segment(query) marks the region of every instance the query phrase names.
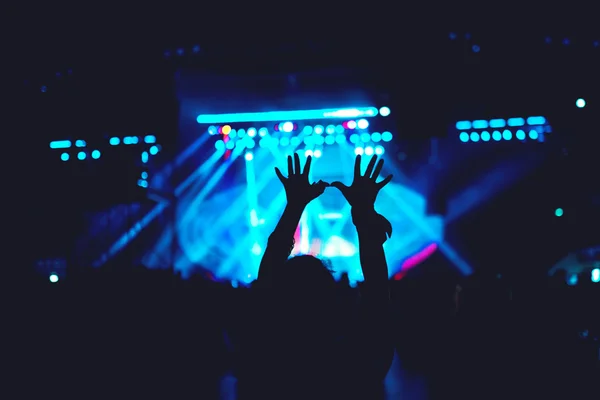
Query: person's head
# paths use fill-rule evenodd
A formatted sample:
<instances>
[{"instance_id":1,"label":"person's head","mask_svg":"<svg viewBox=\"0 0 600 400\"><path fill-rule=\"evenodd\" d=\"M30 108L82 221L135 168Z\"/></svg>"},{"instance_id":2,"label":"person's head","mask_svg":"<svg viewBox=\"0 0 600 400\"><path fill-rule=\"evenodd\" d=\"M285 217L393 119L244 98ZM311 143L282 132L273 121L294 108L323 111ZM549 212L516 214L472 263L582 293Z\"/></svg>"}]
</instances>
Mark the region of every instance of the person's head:
<instances>
[{"instance_id":1,"label":"person's head","mask_svg":"<svg viewBox=\"0 0 600 400\"><path fill-rule=\"evenodd\" d=\"M279 301L290 311L290 317L299 318L305 322L326 318L332 311L336 301L336 283L329 265L325 262L313 256L307 255L302 255L291 258L280 268L276 270L276 277L278 296Z\"/></svg>"}]
</instances>

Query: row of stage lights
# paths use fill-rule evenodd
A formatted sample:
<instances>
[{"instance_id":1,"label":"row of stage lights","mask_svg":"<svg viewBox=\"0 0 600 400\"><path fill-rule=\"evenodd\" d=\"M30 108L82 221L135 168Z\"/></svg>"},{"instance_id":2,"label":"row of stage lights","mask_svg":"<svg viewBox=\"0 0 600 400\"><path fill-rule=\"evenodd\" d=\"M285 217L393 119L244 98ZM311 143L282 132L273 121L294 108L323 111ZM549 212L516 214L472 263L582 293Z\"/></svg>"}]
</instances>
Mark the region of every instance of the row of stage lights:
<instances>
[{"instance_id":1,"label":"row of stage lights","mask_svg":"<svg viewBox=\"0 0 600 400\"><path fill-rule=\"evenodd\" d=\"M361 119L357 121L352 120L343 122L342 124L335 125L331 124L326 126L320 125L311 126L307 125L302 128L302 133L306 135L314 134L318 135L325 134L343 133L347 130L363 130L369 128L369 122L365 119ZM269 133L269 129L265 127L258 128L252 127L245 129L234 130L230 125L216 126L211 125L208 129L209 135L217 135L219 134L233 138L247 136L252 137L259 136L264 137ZM273 132L288 133L298 132L298 124L290 122L284 122L273 125Z\"/></svg>"},{"instance_id":2,"label":"row of stage lights","mask_svg":"<svg viewBox=\"0 0 600 400\"><path fill-rule=\"evenodd\" d=\"M380 133L376 132L370 134L366 132L359 134L353 134L348 138L343 134L320 136L307 136L302 139L296 136L290 138L286 137L277 138L269 136L265 136L260 139L258 143L259 147L269 147L280 146L285 147L290 145L295 147L303 143L308 146L332 145L336 143L341 144L348 140L354 144L374 142L389 142L393 139L393 135L388 131ZM217 140L214 147L218 150L232 150L237 147L254 148L257 142L251 137L243 137L236 140Z\"/></svg>"},{"instance_id":3,"label":"row of stage lights","mask_svg":"<svg viewBox=\"0 0 600 400\"><path fill-rule=\"evenodd\" d=\"M150 156L154 156L158 154L161 148L160 144L156 144L156 137L153 135L147 135L142 138L135 136L127 136L122 138L116 137L111 137L108 142L110 146L127 145L137 145L141 143L152 145L148 150L144 150L141 154L141 163L148 163ZM96 149L90 151L83 149L87 148L87 141L80 139L73 142L70 140L59 140L50 142L50 149L77 149L76 154L76 158L82 161L87 159L88 155L93 159L98 159L102 156L100 150ZM71 158L71 153L64 151L66 152L61 153L60 158L63 161L69 161Z\"/></svg>"},{"instance_id":4,"label":"row of stage lights","mask_svg":"<svg viewBox=\"0 0 600 400\"><path fill-rule=\"evenodd\" d=\"M457 122L455 126L458 131L460 131L459 138L461 142L477 142L482 141L487 142L491 140L496 141L516 139L522 141L528 139L544 142L544 133L552 133L552 128L547 123L546 117L541 116L534 116L526 118L516 117L517 118L484 120L462 121ZM467 132L467 130L483 130L479 131ZM490 133L487 129L493 129ZM511 128L517 130L513 132Z\"/></svg>"}]
</instances>

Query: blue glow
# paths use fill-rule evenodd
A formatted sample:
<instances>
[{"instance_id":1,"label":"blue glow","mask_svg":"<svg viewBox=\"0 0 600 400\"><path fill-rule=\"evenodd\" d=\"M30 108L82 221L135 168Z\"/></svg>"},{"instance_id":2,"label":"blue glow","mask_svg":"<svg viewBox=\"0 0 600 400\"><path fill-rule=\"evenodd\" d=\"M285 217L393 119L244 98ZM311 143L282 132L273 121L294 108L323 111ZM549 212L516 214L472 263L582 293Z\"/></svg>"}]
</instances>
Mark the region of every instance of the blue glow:
<instances>
[{"instance_id":1,"label":"blue glow","mask_svg":"<svg viewBox=\"0 0 600 400\"><path fill-rule=\"evenodd\" d=\"M327 109L313 110L279 111L248 113L210 114L204 114L198 115L197 120L198 124L213 124L228 123L251 122L259 122L288 120L295 121L299 120L322 119L333 118L335 119L365 117L373 117L378 114L378 110L374 107L358 107L356 108Z\"/></svg>"},{"instance_id":2,"label":"blue glow","mask_svg":"<svg viewBox=\"0 0 600 400\"><path fill-rule=\"evenodd\" d=\"M151 144L156 143L156 137L153 135L148 135L144 137L144 142L148 144Z\"/></svg>"},{"instance_id":3,"label":"blue glow","mask_svg":"<svg viewBox=\"0 0 600 400\"><path fill-rule=\"evenodd\" d=\"M388 142L392 140L392 134L389 132L387 131L382 133L382 139L384 142Z\"/></svg>"},{"instance_id":4,"label":"blue glow","mask_svg":"<svg viewBox=\"0 0 600 400\"><path fill-rule=\"evenodd\" d=\"M470 140L474 142L478 142L480 139L480 137L478 133L476 132L472 132L470 135Z\"/></svg>"},{"instance_id":5,"label":"blue glow","mask_svg":"<svg viewBox=\"0 0 600 400\"><path fill-rule=\"evenodd\" d=\"M391 112L389 108L387 107L381 107L379 110L379 114L384 117L389 116Z\"/></svg>"},{"instance_id":6,"label":"blue glow","mask_svg":"<svg viewBox=\"0 0 600 400\"><path fill-rule=\"evenodd\" d=\"M64 161L68 161L70 157L68 153L62 153L61 156L61 160Z\"/></svg>"},{"instance_id":7,"label":"blue glow","mask_svg":"<svg viewBox=\"0 0 600 400\"><path fill-rule=\"evenodd\" d=\"M592 282L596 283L600 282L600 268L595 268L592 270L591 277Z\"/></svg>"},{"instance_id":8,"label":"blue glow","mask_svg":"<svg viewBox=\"0 0 600 400\"><path fill-rule=\"evenodd\" d=\"M520 129L516 132L516 138L519 140L524 140L526 139L526 135L524 131Z\"/></svg>"},{"instance_id":9,"label":"blue glow","mask_svg":"<svg viewBox=\"0 0 600 400\"><path fill-rule=\"evenodd\" d=\"M72 144L71 141L67 140L62 140L58 141L54 141L50 142L50 148L53 149L57 149L70 148Z\"/></svg>"},{"instance_id":10,"label":"blue glow","mask_svg":"<svg viewBox=\"0 0 600 400\"><path fill-rule=\"evenodd\" d=\"M138 180L138 186L142 187L143 188L147 188L148 186L148 182L146 181L147 180L142 179Z\"/></svg>"},{"instance_id":11,"label":"blue glow","mask_svg":"<svg viewBox=\"0 0 600 400\"><path fill-rule=\"evenodd\" d=\"M369 126L369 122L365 119L361 119L357 121L357 125L359 129L367 129Z\"/></svg>"},{"instance_id":12,"label":"blue glow","mask_svg":"<svg viewBox=\"0 0 600 400\"><path fill-rule=\"evenodd\" d=\"M85 147L86 147L86 141L82 140L76 140L75 145L75 146L80 148Z\"/></svg>"},{"instance_id":13,"label":"blue glow","mask_svg":"<svg viewBox=\"0 0 600 400\"><path fill-rule=\"evenodd\" d=\"M142 163L147 163L149 160L149 156L148 152L144 151L141 155L141 159Z\"/></svg>"},{"instance_id":14,"label":"blue glow","mask_svg":"<svg viewBox=\"0 0 600 400\"><path fill-rule=\"evenodd\" d=\"M325 130L326 133L329 134L333 134L335 131L335 127L332 125L328 125Z\"/></svg>"},{"instance_id":15,"label":"blue glow","mask_svg":"<svg viewBox=\"0 0 600 400\"><path fill-rule=\"evenodd\" d=\"M577 274L572 274L568 277L567 282L567 284L571 286L577 285L578 281L578 277Z\"/></svg>"},{"instance_id":16,"label":"blue glow","mask_svg":"<svg viewBox=\"0 0 600 400\"><path fill-rule=\"evenodd\" d=\"M321 125L316 125L314 128L314 133L318 135L322 134L324 131L324 127Z\"/></svg>"},{"instance_id":17,"label":"blue glow","mask_svg":"<svg viewBox=\"0 0 600 400\"><path fill-rule=\"evenodd\" d=\"M152 155L156 155L159 151L159 148L157 146L153 146L149 149L149 153Z\"/></svg>"},{"instance_id":18,"label":"blue glow","mask_svg":"<svg viewBox=\"0 0 600 400\"><path fill-rule=\"evenodd\" d=\"M512 132L509 130L504 130L502 134L503 139L506 140L511 140L512 138Z\"/></svg>"},{"instance_id":19,"label":"blue glow","mask_svg":"<svg viewBox=\"0 0 600 400\"><path fill-rule=\"evenodd\" d=\"M472 47L472 51L476 53L478 53L480 50L480 46L476 45L473 45Z\"/></svg>"},{"instance_id":20,"label":"blue glow","mask_svg":"<svg viewBox=\"0 0 600 400\"><path fill-rule=\"evenodd\" d=\"M535 140L537 140L539 137L539 135L537 131L535 130L531 130L529 133L529 135L530 139Z\"/></svg>"},{"instance_id":21,"label":"blue glow","mask_svg":"<svg viewBox=\"0 0 600 400\"><path fill-rule=\"evenodd\" d=\"M91 157L94 159L99 159L101 155L101 152L98 150L93 150L91 154Z\"/></svg>"},{"instance_id":22,"label":"blue glow","mask_svg":"<svg viewBox=\"0 0 600 400\"><path fill-rule=\"evenodd\" d=\"M527 118L527 124L530 125L542 125L546 124L546 120L544 117L540 116L533 116Z\"/></svg>"},{"instance_id":23,"label":"blue glow","mask_svg":"<svg viewBox=\"0 0 600 400\"><path fill-rule=\"evenodd\" d=\"M489 127L488 121L484 120L474 120L472 124L473 129L485 129ZM471 129L469 128L468 128L466 129Z\"/></svg>"},{"instance_id":24,"label":"blue glow","mask_svg":"<svg viewBox=\"0 0 600 400\"><path fill-rule=\"evenodd\" d=\"M506 122L508 122L508 126L515 127L523 126L525 124L525 120L522 118L511 118Z\"/></svg>"},{"instance_id":25,"label":"blue glow","mask_svg":"<svg viewBox=\"0 0 600 400\"><path fill-rule=\"evenodd\" d=\"M113 146L119 145L121 141L120 142L120 138L116 137L111 137L109 140L109 144Z\"/></svg>"},{"instance_id":26,"label":"blue glow","mask_svg":"<svg viewBox=\"0 0 600 400\"><path fill-rule=\"evenodd\" d=\"M141 174L141 178L144 179L148 179L148 172L144 171Z\"/></svg>"},{"instance_id":27,"label":"blue glow","mask_svg":"<svg viewBox=\"0 0 600 400\"><path fill-rule=\"evenodd\" d=\"M461 130L468 130L472 128L472 125L470 121L460 121L456 123L456 129Z\"/></svg>"},{"instance_id":28,"label":"blue glow","mask_svg":"<svg viewBox=\"0 0 600 400\"><path fill-rule=\"evenodd\" d=\"M84 152L79 152L77 156L79 160L85 160L86 158L86 153Z\"/></svg>"},{"instance_id":29,"label":"blue glow","mask_svg":"<svg viewBox=\"0 0 600 400\"><path fill-rule=\"evenodd\" d=\"M481 133L481 137L482 141L486 141L486 142L490 140L491 138L490 132L484 131Z\"/></svg>"},{"instance_id":30,"label":"blue glow","mask_svg":"<svg viewBox=\"0 0 600 400\"><path fill-rule=\"evenodd\" d=\"M492 136L492 138L496 141L500 141L502 138L502 134L498 131L493 131Z\"/></svg>"},{"instance_id":31,"label":"blue glow","mask_svg":"<svg viewBox=\"0 0 600 400\"><path fill-rule=\"evenodd\" d=\"M285 122L282 126L282 131L288 133L293 131L294 125L292 122Z\"/></svg>"},{"instance_id":32,"label":"blue glow","mask_svg":"<svg viewBox=\"0 0 600 400\"><path fill-rule=\"evenodd\" d=\"M576 106L579 108L584 108L586 105L586 101L582 98L580 98L576 100Z\"/></svg>"},{"instance_id":33,"label":"blue glow","mask_svg":"<svg viewBox=\"0 0 600 400\"><path fill-rule=\"evenodd\" d=\"M489 126L492 128L501 128L506 126L506 121L503 119L493 119L489 121Z\"/></svg>"}]
</instances>

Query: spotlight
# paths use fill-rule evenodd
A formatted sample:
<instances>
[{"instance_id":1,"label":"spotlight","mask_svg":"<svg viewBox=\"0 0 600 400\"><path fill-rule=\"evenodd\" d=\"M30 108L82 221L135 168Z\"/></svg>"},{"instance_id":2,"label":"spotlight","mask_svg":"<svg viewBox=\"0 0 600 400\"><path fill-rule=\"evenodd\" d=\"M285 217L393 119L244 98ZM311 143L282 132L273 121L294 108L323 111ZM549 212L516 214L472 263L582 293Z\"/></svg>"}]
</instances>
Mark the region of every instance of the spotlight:
<instances>
[{"instance_id":1,"label":"spotlight","mask_svg":"<svg viewBox=\"0 0 600 400\"><path fill-rule=\"evenodd\" d=\"M586 105L586 101L582 98L580 98L576 100L576 106L579 108L584 108Z\"/></svg>"}]
</instances>

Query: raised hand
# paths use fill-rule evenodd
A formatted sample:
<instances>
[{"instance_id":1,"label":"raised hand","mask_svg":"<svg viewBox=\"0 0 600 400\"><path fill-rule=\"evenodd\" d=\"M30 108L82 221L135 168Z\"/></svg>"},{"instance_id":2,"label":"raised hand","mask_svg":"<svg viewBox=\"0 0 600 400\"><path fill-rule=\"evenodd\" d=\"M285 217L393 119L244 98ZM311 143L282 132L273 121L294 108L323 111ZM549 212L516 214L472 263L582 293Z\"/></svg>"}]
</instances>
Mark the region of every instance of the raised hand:
<instances>
[{"instance_id":1,"label":"raised hand","mask_svg":"<svg viewBox=\"0 0 600 400\"><path fill-rule=\"evenodd\" d=\"M288 203L301 206L305 206L311 201L321 195L329 184L325 182L321 181L314 183L309 183L309 175L312 157L308 156L303 172L301 169L300 159L298 153L294 153L293 160L291 155L287 157L288 171L288 178L284 177L279 169L275 166L275 173L284 186Z\"/></svg>"},{"instance_id":2,"label":"raised hand","mask_svg":"<svg viewBox=\"0 0 600 400\"><path fill-rule=\"evenodd\" d=\"M357 155L355 160L354 171L354 176L352 184L348 186L338 181L331 183L331 186L335 187L340 190L348 202L353 208L368 209L372 209L379 191L390 182L393 176L389 175L380 182L376 182L383 167L384 159L377 160L376 154L372 157L366 169L365 174L361 174L361 155Z\"/></svg>"}]
</instances>

